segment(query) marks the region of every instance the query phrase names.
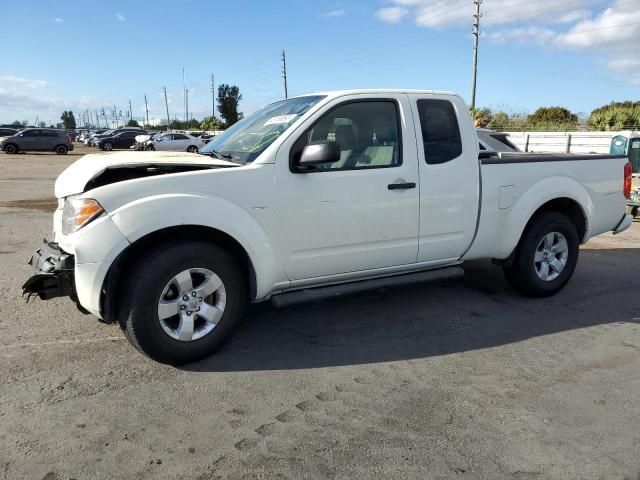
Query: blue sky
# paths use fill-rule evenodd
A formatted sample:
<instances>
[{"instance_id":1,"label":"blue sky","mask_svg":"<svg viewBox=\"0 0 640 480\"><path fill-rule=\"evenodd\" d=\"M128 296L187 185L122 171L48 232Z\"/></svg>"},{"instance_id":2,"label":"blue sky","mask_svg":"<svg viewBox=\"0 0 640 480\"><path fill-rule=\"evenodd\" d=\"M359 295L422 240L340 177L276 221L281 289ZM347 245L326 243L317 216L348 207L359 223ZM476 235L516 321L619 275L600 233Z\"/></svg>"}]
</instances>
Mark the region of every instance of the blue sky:
<instances>
[{"instance_id":1,"label":"blue sky","mask_svg":"<svg viewBox=\"0 0 640 480\"><path fill-rule=\"evenodd\" d=\"M238 84L243 95L241 110L247 113L283 96L279 51L286 48L290 95L330 89L368 87L431 88L458 92L468 101L470 94L472 47L471 24L472 0L262 0L209 1L181 0L171 2L135 1L24 0L19 2L3 2L2 11L5 21L0 32L0 44L4 46L0 68L0 122L45 120L57 122L62 109L78 111L117 107L125 112L130 98L136 118L143 115L145 93L150 101L150 117L165 118L162 90L165 84L169 93L171 117L183 118L182 67L190 94L190 111L198 118L211 114L210 75L215 72L216 83ZM640 100L640 0L483 0L477 104L514 112L531 111L542 105L560 105L582 113L611 101Z\"/></svg>"}]
</instances>

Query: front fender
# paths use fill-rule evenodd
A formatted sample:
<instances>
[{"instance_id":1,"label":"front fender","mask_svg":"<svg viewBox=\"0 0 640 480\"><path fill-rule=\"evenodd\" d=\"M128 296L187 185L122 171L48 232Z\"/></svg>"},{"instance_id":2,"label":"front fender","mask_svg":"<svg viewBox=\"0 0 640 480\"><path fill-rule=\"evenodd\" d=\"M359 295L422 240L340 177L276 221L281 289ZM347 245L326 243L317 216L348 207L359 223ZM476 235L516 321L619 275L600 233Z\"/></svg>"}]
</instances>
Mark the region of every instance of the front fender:
<instances>
[{"instance_id":1,"label":"front fender","mask_svg":"<svg viewBox=\"0 0 640 480\"><path fill-rule=\"evenodd\" d=\"M264 226L273 224L271 209L257 210L256 217L237 205L223 198L188 194L164 194L139 199L124 205L111 213L112 220L131 244L149 234L162 229L183 225L193 225L213 228L223 232L235 239L247 252L256 274L256 299L260 299L268 295L275 284L282 281L286 278L277 261L277 252L270 240ZM259 220L258 215L266 215Z\"/></svg>"},{"instance_id":2,"label":"front fender","mask_svg":"<svg viewBox=\"0 0 640 480\"><path fill-rule=\"evenodd\" d=\"M586 221L586 236L581 240L585 241L589 236L589 229L593 213L593 203L588 191L584 186L572 178L561 176L553 176L540 181L530 186L523 194L518 197L511 208L506 210L507 216L503 219L501 228L497 231L502 232L495 258L505 258L509 256L519 241L528 222L539 208L550 201L561 198L567 198L573 200L580 206Z\"/></svg>"}]
</instances>

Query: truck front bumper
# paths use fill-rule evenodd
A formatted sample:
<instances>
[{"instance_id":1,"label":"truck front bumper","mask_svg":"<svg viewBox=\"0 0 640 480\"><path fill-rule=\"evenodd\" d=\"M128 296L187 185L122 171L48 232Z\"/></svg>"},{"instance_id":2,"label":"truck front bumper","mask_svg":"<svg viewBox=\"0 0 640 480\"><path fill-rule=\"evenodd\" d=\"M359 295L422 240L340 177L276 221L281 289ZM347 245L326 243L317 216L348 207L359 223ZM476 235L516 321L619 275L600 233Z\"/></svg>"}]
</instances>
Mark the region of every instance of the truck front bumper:
<instances>
[{"instance_id":1,"label":"truck front bumper","mask_svg":"<svg viewBox=\"0 0 640 480\"><path fill-rule=\"evenodd\" d=\"M23 291L23 295L27 295L27 301L33 296L37 296L43 300L46 300L57 297L68 296L73 300L77 302L74 276L75 260L74 256L63 251L59 248L58 244L44 240L43 243L39 249L34 252L28 263L33 267L36 273L26 281L22 287Z\"/></svg>"}]
</instances>

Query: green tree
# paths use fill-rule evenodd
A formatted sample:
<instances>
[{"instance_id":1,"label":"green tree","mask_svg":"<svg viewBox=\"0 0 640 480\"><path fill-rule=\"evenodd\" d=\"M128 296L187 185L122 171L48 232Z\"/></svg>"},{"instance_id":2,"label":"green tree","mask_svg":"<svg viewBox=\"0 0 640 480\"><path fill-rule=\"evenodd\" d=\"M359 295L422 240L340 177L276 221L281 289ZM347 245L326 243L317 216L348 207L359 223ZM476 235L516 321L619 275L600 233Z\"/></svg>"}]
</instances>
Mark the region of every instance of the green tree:
<instances>
[{"instance_id":1,"label":"green tree","mask_svg":"<svg viewBox=\"0 0 640 480\"><path fill-rule=\"evenodd\" d=\"M528 117L528 123L531 128L542 130L573 130L577 127L578 119L577 115L562 107L539 107L533 114Z\"/></svg>"},{"instance_id":2,"label":"green tree","mask_svg":"<svg viewBox=\"0 0 640 480\"><path fill-rule=\"evenodd\" d=\"M74 115L72 111L64 111L61 116L61 119L63 123L65 129L72 130L76 128L76 121Z\"/></svg>"},{"instance_id":3,"label":"green tree","mask_svg":"<svg viewBox=\"0 0 640 480\"><path fill-rule=\"evenodd\" d=\"M214 118L213 116L207 116L209 117L205 117L201 123L201 129L207 131L211 131L218 130L222 129L222 124L218 118Z\"/></svg>"},{"instance_id":4,"label":"green tree","mask_svg":"<svg viewBox=\"0 0 640 480\"><path fill-rule=\"evenodd\" d=\"M228 128L237 122L243 115L238 112L238 106L242 96L237 86L231 86L227 84L221 84L218 88L218 96L217 100L218 104L217 108L225 122L225 127Z\"/></svg>"},{"instance_id":5,"label":"green tree","mask_svg":"<svg viewBox=\"0 0 640 480\"><path fill-rule=\"evenodd\" d=\"M126 125L128 127L138 127L140 126L138 122L135 120L132 119L128 121Z\"/></svg>"},{"instance_id":6,"label":"green tree","mask_svg":"<svg viewBox=\"0 0 640 480\"><path fill-rule=\"evenodd\" d=\"M40 128L46 128L46 122L42 121L40 121L37 126Z\"/></svg>"},{"instance_id":7,"label":"green tree","mask_svg":"<svg viewBox=\"0 0 640 480\"><path fill-rule=\"evenodd\" d=\"M491 122L492 118L492 111L488 108L479 108L481 109L470 110L470 112L474 121L476 128L486 128L489 123Z\"/></svg>"},{"instance_id":8,"label":"green tree","mask_svg":"<svg viewBox=\"0 0 640 480\"><path fill-rule=\"evenodd\" d=\"M588 121L588 125L590 129L603 131L608 130L617 130L636 129L640 127L640 102L624 101L626 102L617 102L597 108L592 111Z\"/></svg>"},{"instance_id":9,"label":"green tree","mask_svg":"<svg viewBox=\"0 0 640 480\"><path fill-rule=\"evenodd\" d=\"M23 126L21 121L17 120L16 119L13 123L12 121L12 125L17 126Z\"/></svg>"}]
</instances>

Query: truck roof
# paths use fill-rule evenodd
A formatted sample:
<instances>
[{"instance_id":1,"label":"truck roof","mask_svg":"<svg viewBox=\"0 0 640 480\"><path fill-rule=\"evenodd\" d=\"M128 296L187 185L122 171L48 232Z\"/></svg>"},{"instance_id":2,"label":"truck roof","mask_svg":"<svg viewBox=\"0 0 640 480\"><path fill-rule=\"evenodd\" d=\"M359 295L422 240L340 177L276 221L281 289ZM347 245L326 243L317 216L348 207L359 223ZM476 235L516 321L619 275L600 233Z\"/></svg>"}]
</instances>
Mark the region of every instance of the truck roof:
<instances>
[{"instance_id":1,"label":"truck roof","mask_svg":"<svg viewBox=\"0 0 640 480\"><path fill-rule=\"evenodd\" d=\"M368 89L350 89L329 91L317 92L300 95L297 97L301 97L313 95L324 95L332 97L336 97L345 95L360 94L385 93L425 94L446 95L456 96L458 95L453 92L422 89L403 89L381 88L372 88Z\"/></svg>"}]
</instances>

